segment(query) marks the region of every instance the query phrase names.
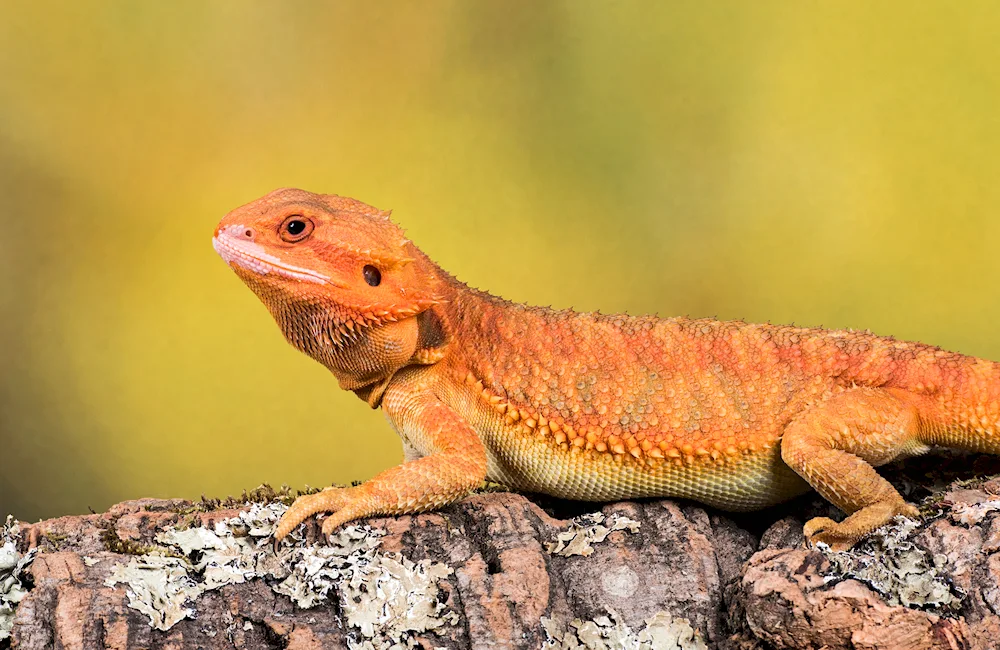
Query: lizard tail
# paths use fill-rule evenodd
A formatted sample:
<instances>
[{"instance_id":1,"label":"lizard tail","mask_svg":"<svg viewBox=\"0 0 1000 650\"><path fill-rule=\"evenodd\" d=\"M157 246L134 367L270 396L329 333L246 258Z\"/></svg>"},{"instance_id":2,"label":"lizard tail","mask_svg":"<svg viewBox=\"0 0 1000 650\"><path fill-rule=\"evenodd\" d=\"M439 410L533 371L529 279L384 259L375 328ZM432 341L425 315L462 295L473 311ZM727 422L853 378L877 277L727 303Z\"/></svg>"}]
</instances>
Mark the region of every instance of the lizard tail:
<instances>
[{"instance_id":1,"label":"lizard tail","mask_svg":"<svg viewBox=\"0 0 1000 650\"><path fill-rule=\"evenodd\" d=\"M921 438L927 443L951 448L1000 455L1000 364L982 359L938 351L931 362L922 364L921 379L906 388L917 407L921 423Z\"/></svg>"}]
</instances>

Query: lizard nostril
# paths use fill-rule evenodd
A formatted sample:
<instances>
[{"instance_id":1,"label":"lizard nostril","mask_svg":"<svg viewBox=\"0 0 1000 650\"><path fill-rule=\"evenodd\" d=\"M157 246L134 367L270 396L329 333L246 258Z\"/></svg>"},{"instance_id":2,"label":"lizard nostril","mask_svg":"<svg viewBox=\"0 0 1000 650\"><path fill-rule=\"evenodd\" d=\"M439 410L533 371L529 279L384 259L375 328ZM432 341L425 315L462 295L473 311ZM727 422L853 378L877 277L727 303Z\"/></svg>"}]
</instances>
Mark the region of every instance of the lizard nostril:
<instances>
[{"instance_id":1,"label":"lizard nostril","mask_svg":"<svg viewBox=\"0 0 1000 650\"><path fill-rule=\"evenodd\" d=\"M249 228L247 228L243 233L244 237L247 239L252 241L254 238L254 233L253 229Z\"/></svg>"}]
</instances>

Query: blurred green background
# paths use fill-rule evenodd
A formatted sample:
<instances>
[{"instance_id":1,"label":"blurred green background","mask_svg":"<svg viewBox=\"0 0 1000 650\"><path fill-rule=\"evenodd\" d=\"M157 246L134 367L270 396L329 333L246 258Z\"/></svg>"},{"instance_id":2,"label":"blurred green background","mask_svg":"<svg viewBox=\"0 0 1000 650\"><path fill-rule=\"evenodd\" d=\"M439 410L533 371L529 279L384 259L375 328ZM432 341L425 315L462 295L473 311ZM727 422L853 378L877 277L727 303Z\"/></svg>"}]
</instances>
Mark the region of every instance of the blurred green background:
<instances>
[{"instance_id":1,"label":"blurred green background","mask_svg":"<svg viewBox=\"0 0 1000 650\"><path fill-rule=\"evenodd\" d=\"M997 66L1000 5L994 2L444 2L67 2L0 4L0 455L0 509L26 520L103 508L119 500L149 496L226 495L265 481L297 487L363 479L402 459L398 441L380 415L338 387L326 370L288 347L264 308L212 252L210 234L222 214L281 185L349 195L393 212L419 246L461 279L513 299L565 307L864 328L1000 360L1000 276L1000 76Z\"/></svg>"}]
</instances>

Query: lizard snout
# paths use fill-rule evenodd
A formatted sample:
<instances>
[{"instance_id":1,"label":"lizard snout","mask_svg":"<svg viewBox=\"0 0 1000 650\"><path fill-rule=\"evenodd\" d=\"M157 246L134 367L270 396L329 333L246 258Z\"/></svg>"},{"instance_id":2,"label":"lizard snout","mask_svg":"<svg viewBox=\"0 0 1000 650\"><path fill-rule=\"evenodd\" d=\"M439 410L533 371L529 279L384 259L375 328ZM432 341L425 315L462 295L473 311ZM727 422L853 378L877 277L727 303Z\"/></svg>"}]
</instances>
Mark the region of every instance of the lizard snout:
<instances>
[{"instance_id":1,"label":"lizard snout","mask_svg":"<svg viewBox=\"0 0 1000 650\"><path fill-rule=\"evenodd\" d=\"M223 226L220 224L216 229L214 235L217 239L221 235L231 239L253 242L255 238L255 233L254 228L238 224Z\"/></svg>"}]
</instances>

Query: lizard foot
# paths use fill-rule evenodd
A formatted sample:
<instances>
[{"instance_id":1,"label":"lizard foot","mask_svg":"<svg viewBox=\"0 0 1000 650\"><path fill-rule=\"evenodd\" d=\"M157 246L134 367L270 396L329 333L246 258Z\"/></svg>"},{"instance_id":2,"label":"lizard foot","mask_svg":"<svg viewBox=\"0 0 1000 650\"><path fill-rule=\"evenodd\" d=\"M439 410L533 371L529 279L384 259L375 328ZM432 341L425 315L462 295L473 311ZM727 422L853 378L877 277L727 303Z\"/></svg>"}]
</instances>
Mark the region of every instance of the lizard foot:
<instances>
[{"instance_id":1,"label":"lizard foot","mask_svg":"<svg viewBox=\"0 0 1000 650\"><path fill-rule=\"evenodd\" d=\"M810 520L803 526L803 533L808 547L814 547L818 543L824 543L835 551L847 551L860 540L898 515L914 519L919 518L919 510L914 506L901 500L897 503L884 502L871 505L856 512L840 523L826 517L817 517Z\"/></svg>"},{"instance_id":2,"label":"lizard foot","mask_svg":"<svg viewBox=\"0 0 1000 650\"><path fill-rule=\"evenodd\" d=\"M852 547L856 540L841 534L838 530L840 525L835 521L827 517L817 517L808 521L803 528L803 534L808 547L815 548L817 543L826 543L833 551L844 551Z\"/></svg>"},{"instance_id":3,"label":"lizard foot","mask_svg":"<svg viewBox=\"0 0 1000 650\"><path fill-rule=\"evenodd\" d=\"M314 514L325 512L335 513L324 521L323 528L324 535L328 535L337 525L358 517L363 516L359 511L356 491L358 487L339 488L335 487L327 488L318 493L300 496L282 516L274 533L275 543L279 542L300 524ZM331 520L338 522L330 525Z\"/></svg>"}]
</instances>

